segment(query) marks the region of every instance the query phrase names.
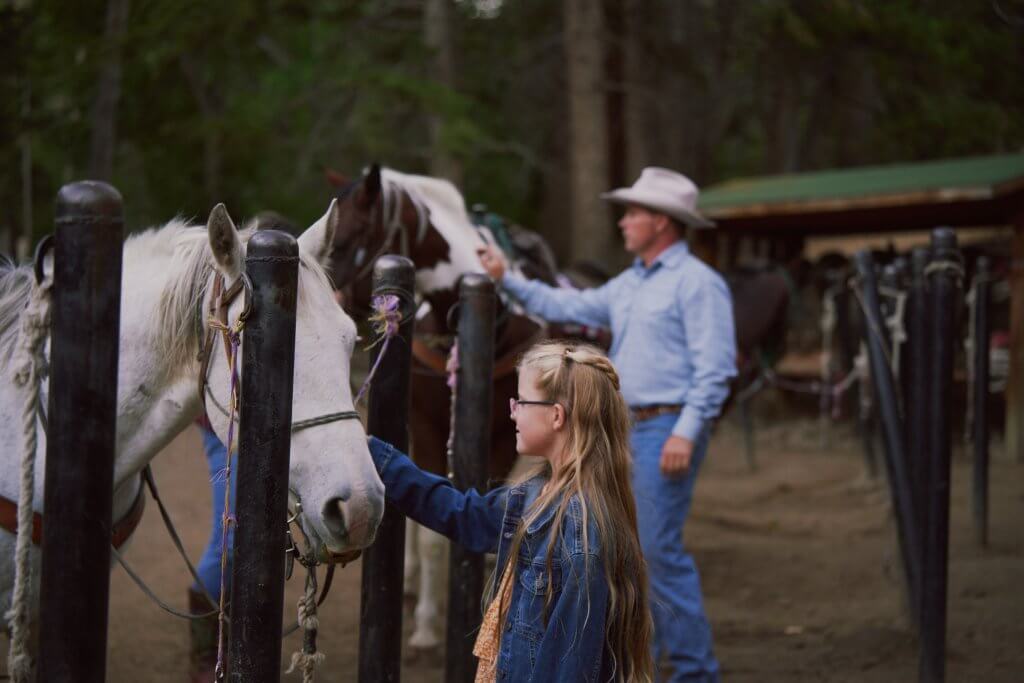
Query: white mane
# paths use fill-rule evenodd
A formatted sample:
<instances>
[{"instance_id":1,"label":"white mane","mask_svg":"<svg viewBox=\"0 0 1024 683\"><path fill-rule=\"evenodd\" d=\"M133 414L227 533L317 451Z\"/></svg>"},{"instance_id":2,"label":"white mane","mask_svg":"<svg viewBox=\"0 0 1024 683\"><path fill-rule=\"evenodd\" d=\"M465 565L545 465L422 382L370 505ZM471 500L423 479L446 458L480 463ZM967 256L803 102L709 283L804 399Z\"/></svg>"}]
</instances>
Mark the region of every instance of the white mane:
<instances>
[{"instance_id":1,"label":"white mane","mask_svg":"<svg viewBox=\"0 0 1024 683\"><path fill-rule=\"evenodd\" d=\"M165 224L128 236L124 246L122 273L122 301L136 288L159 285L158 305L152 313L153 320L146 330L160 358L170 370L183 371L190 367L198 354L204 321L199 306L206 292L214 266L206 226L194 225L179 217ZM0 270L0 364L7 367L19 334L19 321L32 287L34 275L31 265ZM311 278L330 288L328 276L317 261L301 253L299 296L303 297L303 278ZM255 230L247 225L239 234L244 246Z\"/></svg>"},{"instance_id":2,"label":"white mane","mask_svg":"<svg viewBox=\"0 0 1024 683\"><path fill-rule=\"evenodd\" d=\"M477 228L470 222L463 197L453 184L447 180L420 175L406 174L384 167L381 171L382 191L387 214L387 207L394 206L401 191L405 191L421 216L427 216L434 227L449 244L451 262L417 272L417 284L421 291L431 291L453 287L459 276L468 272L484 273L477 254L477 249L489 243L497 246L493 240L486 242Z\"/></svg>"},{"instance_id":3,"label":"white mane","mask_svg":"<svg viewBox=\"0 0 1024 683\"><path fill-rule=\"evenodd\" d=\"M156 310L152 314L155 320L146 328L160 358L169 368L184 370L191 366L198 353L203 323L199 307L208 286L214 265L205 226L190 224L182 218L175 218L162 226L154 227L128 237L124 245L122 288L129 288L121 297L132 295L130 289L159 283L161 287ZM19 321L32 287L34 275L32 266L22 266L14 269L0 268L0 365L8 366L19 334ZM306 288L302 284L303 278L311 278L330 288L329 277L317 261L301 253L299 297ZM239 232L244 246L255 230L247 226Z\"/></svg>"},{"instance_id":4,"label":"white mane","mask_svg":"<svg viewBox=\"0 0 1024 683\"><path fill-rule=\"evenodd\" d=\"M34 272L32 266L24 266L17 268L0 267L0 365L6 367L9 363L19 335L20 326L18 322L27 302L33 284Z\"/></svg>"},{"instance_id":5,"label":"white mane","mask_svg":"<svg viewBox=\"0 0 1024 683\"><path fill-rule=\"evenodd\" d=\"M129 237L125 245L123 286L135 281L132 277L151 278L154 271L154 261L160 262L160 268L167 273L156 316L156 322L150 327L156 347L172 368L187 368L196 357L202 340L205 312L199 310L201 301L205 295L214 266L206 227L190 225L179 217L162 226L150 229ZM304 290L313 283L303 284L304 279L311 278L326 287L330 288L328 276L317 261L300 252L300 270L298 294L301 303ZM255 230L248 225L238 232L244 247Z\"/></svg>"}]
</instances>

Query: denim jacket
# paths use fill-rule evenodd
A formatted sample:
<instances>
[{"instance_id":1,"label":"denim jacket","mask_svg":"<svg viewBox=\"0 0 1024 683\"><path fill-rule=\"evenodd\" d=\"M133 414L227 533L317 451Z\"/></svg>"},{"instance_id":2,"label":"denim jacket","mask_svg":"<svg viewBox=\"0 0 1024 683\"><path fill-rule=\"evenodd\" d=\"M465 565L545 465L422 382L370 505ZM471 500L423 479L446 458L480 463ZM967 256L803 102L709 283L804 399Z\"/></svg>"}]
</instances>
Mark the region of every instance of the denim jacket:
<instances>
[{"instance_id":1,"label":"denim jacket","mask_svg":"<svg viewBox=\"0 0 1024 683\"><path fill-rule=\"evenodd\" d=\"M596 526L591 522L588 528L588 549L584 553L581 507L575 498L569 504L562 525L560 544L556 543L551 560L552 601L545 617L545 602L548 585L547 551L549 531L557 506L551 506L528 527L516 561L516 579L503 628L497 667L497 680L515 682L595 682L612 680L612 659L605 646L608 591ZM539 477L513 487L501 487L482 495L473 489L463 492L453 487L447 479L426 473L393 446L371 437L368 447L385 487L387 500L407 516L477 553L496 553L499 572L507 566L510 545L525 513L538 496L545 480Z\"/></svg>"}]
</instances>

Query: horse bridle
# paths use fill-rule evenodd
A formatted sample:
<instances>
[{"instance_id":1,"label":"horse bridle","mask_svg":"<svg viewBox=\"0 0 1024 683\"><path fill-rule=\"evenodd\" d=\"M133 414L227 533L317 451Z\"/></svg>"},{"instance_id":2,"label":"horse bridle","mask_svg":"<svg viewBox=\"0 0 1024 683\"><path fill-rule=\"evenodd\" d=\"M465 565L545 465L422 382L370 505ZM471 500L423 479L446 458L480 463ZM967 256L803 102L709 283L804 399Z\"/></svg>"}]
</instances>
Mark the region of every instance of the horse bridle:
<instances>
[{"instance_id":1,"label":"horse bridle","mask_svg":"<svg viewBox=\"0 0 1024 683\"><path fill-rule=\"evenodd\" d=\"M400 220L403 201L401 189L394 191L398 199L389 199L389 191L382 181L379 199L373 204L368 222L369 230L360 232L367 237L355 246L351 260L355 273L348 284L341 286L356 285L370 276L378 258L388 252L397 236L399 243L399 254L411 259L412 248L419 246L424 239L430 224L426 210L415 201L409 200L417 214L416 238L410 246L410 229ZM366 246L371 240L371 235L379 232L384 233L379 247L370 258L366 258Z\"/></svg>"},{"instance_id":2,"label":"horse bridle","mask_svg":"<svg viewBox=\"0 0 1024 683\"><path fill-rule=\"evenodd\" d=\"M243 308L238 320L243 324L252 312L252 284L245 272L228 288L224 290L224 276L219 272L215 275L208 312L210 319L218 321L226 327L229 308L239 295L244 293ZM216 408L226 417L231 418L231 412L218 401L209 387L208 379L212 364L213 351L218 330L208 322L203 324L201 312L198 316L197 329L201 326L205 327L206 334L197 359L201 365L198 380L198 391L200 399L206 410L208 397ZM309 428L345 420L361 420L359 413L354 410L329 413L308 419L291 422L290 433L295 433ZM230 358L231 344L226 333L222 334L226 357ZM202 310L202 299L198 308ZM233 418L238 421L238 415Z\"/></svg>"}]
</instances>

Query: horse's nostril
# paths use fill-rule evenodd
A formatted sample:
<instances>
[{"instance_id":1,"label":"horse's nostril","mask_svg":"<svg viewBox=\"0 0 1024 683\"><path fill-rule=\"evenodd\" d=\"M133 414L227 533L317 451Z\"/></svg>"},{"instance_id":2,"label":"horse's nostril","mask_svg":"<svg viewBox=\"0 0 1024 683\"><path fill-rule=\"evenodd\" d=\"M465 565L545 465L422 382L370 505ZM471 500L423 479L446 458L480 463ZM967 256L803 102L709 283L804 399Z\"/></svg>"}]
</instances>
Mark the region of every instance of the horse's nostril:
<instances>
[{"instance_id":1,"label":"horse's nostril","mask_svg":"<svg viewBox=\"0 0 1024 683\"><path fill-rule=\"evenodd\" d=\"M326 503L322 512L322 516L324 523L331 534L338 538L345 538L348 532L346 526L346 522L343 507L343 499L339 498L333 498Z\"/></svg>"}]
</instances>

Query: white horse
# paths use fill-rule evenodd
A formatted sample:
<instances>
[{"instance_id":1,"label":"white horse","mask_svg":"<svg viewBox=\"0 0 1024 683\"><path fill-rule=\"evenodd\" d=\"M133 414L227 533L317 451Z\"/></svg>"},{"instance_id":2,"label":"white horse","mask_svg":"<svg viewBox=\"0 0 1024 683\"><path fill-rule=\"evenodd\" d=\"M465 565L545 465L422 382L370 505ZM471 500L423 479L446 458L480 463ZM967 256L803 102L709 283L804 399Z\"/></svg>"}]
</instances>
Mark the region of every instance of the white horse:
<instances>
[{"instance_id":1,"label":"white horse","mask_svg":"<svg viewBox=\"0 0 1024 683\"><path fill-rule=\"evenodd\" d=\"M140 472L150 460L203 411L197 387L201 368L197 357L203 338L212 282L219 272L228 286L244 273L246 244L253 231L238 232L222 204L212 210L206 229L177 220L129 238L124 245L112 516L115 522L127 515L142 487ZM368 452L365 432L359 421L343 419L292 433L289 489L302 503L301 525L312 542L330 555L347 555L372 543L383 511L384 490ZM337 205L333 202L325 215L299 238L300 253L294 370L293 419L297 421L353 409L349 364L356 340L356 328L350 317L336 304L328 277L320 264L329 252L338 218ZM13 383L12 352L19 335L19 320L34 281L31 267L0 271L0 441L0 495L17 502L20 462L25 437L20 426L25 395ZM13 595L15 534L0 530L0 606L7 610ZM208 379L211 402L228 405L229 373L223 347L218 340L211 357ZM33 508L41 514L43 506L46 440L40 424ZM33 548L32 622L37 618L40 549ZM229 419L211 406L209 417L218 436L226 443ZM243 297L238 296L228 311L228 321L235 321L243 306Z\"/></svg>"}]
</instances>

